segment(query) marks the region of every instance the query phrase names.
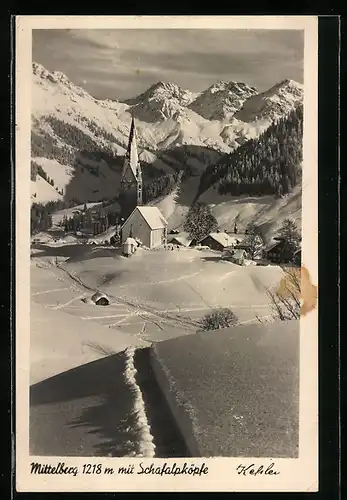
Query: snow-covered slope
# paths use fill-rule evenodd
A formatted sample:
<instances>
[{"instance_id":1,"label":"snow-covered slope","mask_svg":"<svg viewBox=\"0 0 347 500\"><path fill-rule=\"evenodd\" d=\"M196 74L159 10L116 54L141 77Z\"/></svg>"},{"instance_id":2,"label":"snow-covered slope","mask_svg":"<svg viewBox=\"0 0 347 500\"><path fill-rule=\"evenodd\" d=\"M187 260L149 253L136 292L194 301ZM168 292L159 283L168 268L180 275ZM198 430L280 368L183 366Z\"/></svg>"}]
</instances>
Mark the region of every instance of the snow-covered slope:
<instances>
[{"instance_id":1,"label":"snow-covered slope","mask_svg":"<svg viewBox=\"0 0 347 500\"><path fill-rule=\"evenodd\" d=\"M259 226L265 239L268 241L276 234L284 219L291 218L295 220L300 231L301 226L302 206L302 188L298 185L291 193L281 198L277 198L273 196L254 197L250 196L238 196L220 195L212 188L205 192L200 196L198 201L208 204L211 208L213 214L217 219L220 230L225 230L232 231L236 222L241 233L245 229L248 223L252 222ZM196 192L199 178L191 178L183 187L180 194L174 197L170 195L162 199L157 202L158 207L165 210L169 226L169 230L174 229L183 230L184 221L193 200L194 193Z\"/></svg>"},{"instance_id":2,"label":"snow-covered slope","mask_svg":"<svg viewBox=\"0 0 347 500\"><path fill-rule=\"evenodd\" d=\"M45 179L38 175L35 181L31 180L31 201L38 203L46 203L50 201L55 201L60 200L64 197L56 191L54 187L49 184Z\"/></svg>"}]
</instances>

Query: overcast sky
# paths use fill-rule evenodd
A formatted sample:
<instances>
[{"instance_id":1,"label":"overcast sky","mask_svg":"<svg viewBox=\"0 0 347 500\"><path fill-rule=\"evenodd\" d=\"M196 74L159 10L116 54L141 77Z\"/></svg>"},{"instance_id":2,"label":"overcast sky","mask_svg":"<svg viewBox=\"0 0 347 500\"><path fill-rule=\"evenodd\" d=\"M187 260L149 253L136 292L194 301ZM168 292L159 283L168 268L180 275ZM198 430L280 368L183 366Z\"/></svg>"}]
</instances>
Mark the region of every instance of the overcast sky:
<instances>
[{"instance_id":1,"label":"overcast sky","mask_svg":"<svg viewBox=\"0 0 347 500\"><path fill-rule=\"evenodd\" d=\"M141 93L152 84L161 81L172 82L194 92L200 92L218 80L241 81L255 87L260 91L266 90L281 80L288 78L303 83L303 52L304 40L303 31L293 30L209 30L202 29L188 30L92 30L33 30L33 61L41 64L51 71L56 70L64 72L72 82L84 88L94 96L100 98L119 99L133 97Z\"/></svg>"}]
</instances>

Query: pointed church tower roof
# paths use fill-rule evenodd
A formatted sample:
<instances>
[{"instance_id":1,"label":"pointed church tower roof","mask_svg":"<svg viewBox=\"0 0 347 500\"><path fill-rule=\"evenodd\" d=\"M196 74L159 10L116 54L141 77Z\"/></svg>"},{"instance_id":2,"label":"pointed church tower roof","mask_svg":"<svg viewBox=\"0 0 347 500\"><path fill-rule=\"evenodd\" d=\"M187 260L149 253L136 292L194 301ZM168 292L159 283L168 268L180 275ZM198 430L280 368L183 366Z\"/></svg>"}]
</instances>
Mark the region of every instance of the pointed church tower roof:
<instances>
[{"instance_id":1,"label":"pointed church tower roof","mask_svg":"<svg viewBox=\"0 0 347 500\"><path fill-rule=\"evenodd\" d=\"M132 117L129 136L128 145L125 157L122 175L122 179L130 166L130 168L135 178L137 178L137 170L139 162L136 139L136 131L134 117Z\"/></svg>"}]
</instances>

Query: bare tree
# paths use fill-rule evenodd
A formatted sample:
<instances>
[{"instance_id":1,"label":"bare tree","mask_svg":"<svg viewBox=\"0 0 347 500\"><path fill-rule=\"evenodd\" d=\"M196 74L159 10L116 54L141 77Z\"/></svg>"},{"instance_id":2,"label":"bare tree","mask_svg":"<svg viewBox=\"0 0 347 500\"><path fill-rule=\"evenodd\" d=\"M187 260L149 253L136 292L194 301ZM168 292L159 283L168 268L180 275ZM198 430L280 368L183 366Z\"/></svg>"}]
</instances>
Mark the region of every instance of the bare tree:
<instances>
[{"instance_id":1,"label":"bare tree","mask_svg":"<svg viewBox=\"0 0 347 500\"><path fill-rule=\"evenodd\" d=\"M301 272L296 268L284 268L284 276L281 281L279 288L275 291L266 288L266 292L271 302L273 319L284 321L286 320L299 319L300 317L300 311L301 305L300 301L301 293Z\"/></svg>"}]
</instances>

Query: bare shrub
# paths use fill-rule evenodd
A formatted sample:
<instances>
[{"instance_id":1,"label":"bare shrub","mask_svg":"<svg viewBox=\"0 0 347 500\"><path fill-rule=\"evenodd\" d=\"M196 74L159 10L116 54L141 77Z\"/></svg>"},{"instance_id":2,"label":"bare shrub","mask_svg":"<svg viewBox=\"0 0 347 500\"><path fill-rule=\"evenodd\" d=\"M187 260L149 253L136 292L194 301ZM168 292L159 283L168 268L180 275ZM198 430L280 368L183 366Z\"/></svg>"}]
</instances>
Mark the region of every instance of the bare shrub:
<instances>
[{"instance_id":1,"label":"bare shrub","mask_svg":"<svg viewBox=\"0 0 347 500\"><path fill-rule=\"evenodd\" d=\"M299 268L284 268L284 275L277 290L273 291L266 287L266 292L271 302L273 319L284 321L286 320L299 319L300 317L300 310L301 306L300 302L301 294L301 273Z\"/></svg>"},{"instance_id":2,"label":"bare shrub","mask_svg":"<svg viewBox=\"0 0 347 500\"><path fill-rule=\"evenodd\" d=\"M230 326L234 326L238 324L238 320L237 316L233 312L233 311L227 308L223 308L212 311L212 313L206 314L202 319L200 323L202 328L204 331L213 330L230 327Z\"/></svg>"}]
</instances>

